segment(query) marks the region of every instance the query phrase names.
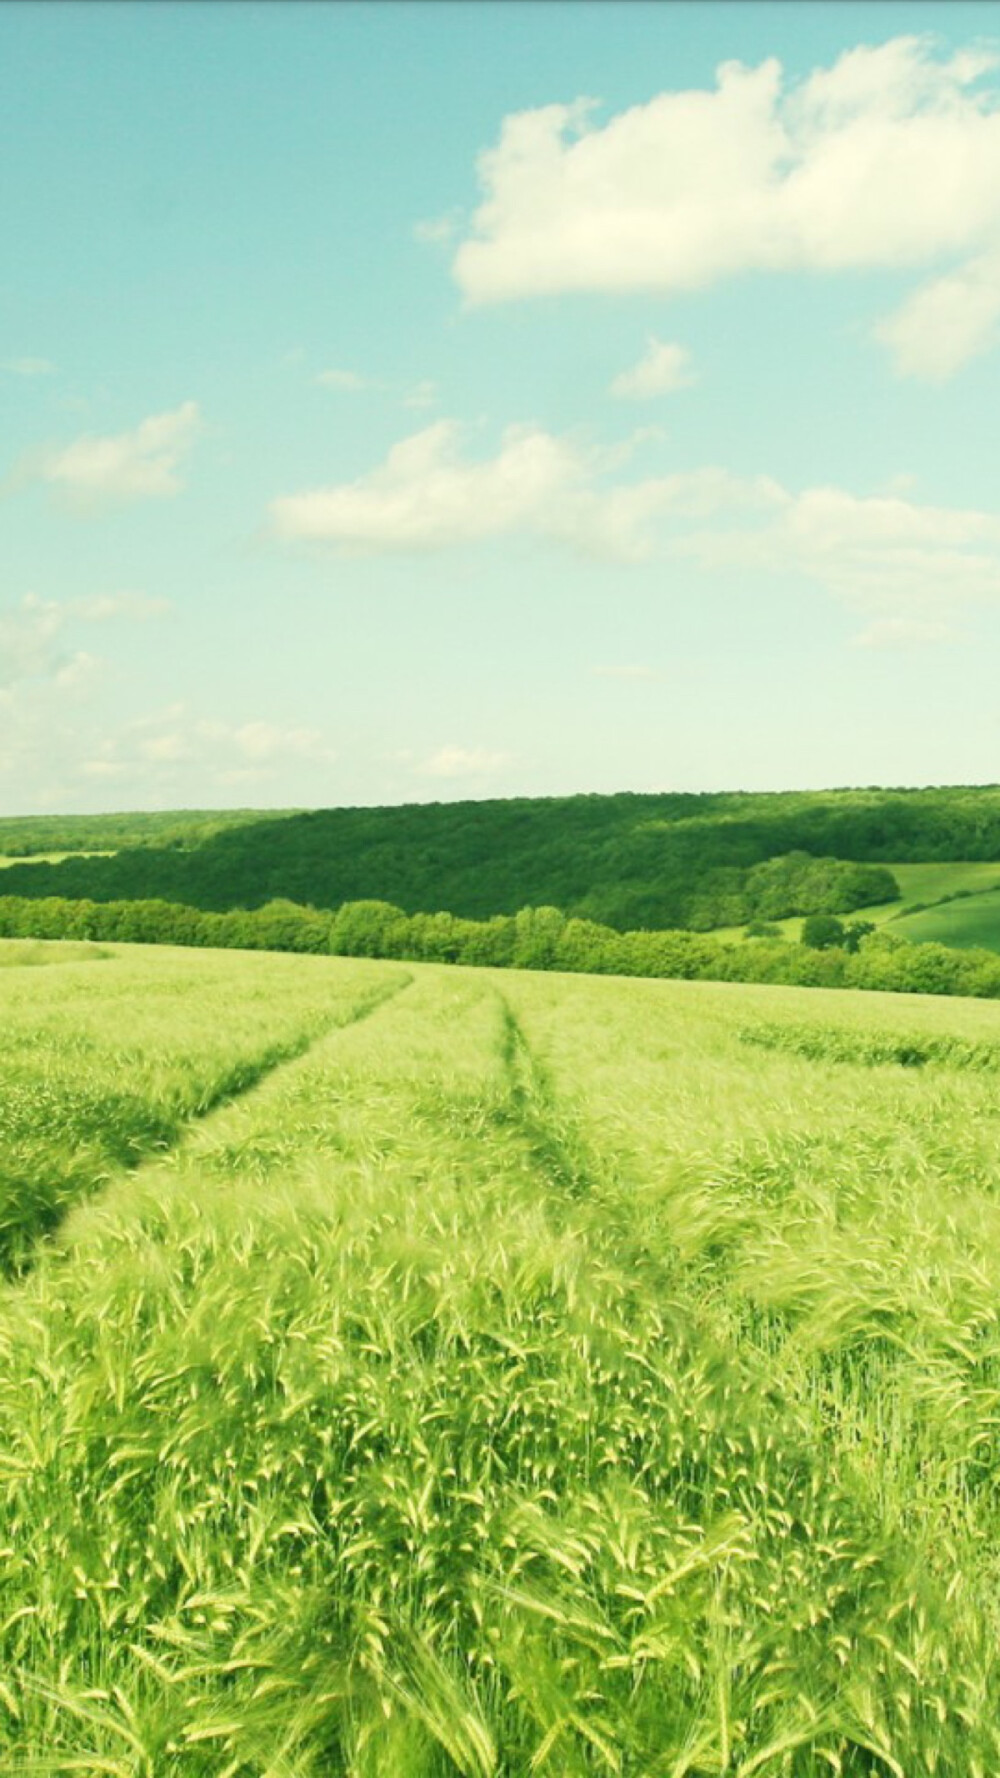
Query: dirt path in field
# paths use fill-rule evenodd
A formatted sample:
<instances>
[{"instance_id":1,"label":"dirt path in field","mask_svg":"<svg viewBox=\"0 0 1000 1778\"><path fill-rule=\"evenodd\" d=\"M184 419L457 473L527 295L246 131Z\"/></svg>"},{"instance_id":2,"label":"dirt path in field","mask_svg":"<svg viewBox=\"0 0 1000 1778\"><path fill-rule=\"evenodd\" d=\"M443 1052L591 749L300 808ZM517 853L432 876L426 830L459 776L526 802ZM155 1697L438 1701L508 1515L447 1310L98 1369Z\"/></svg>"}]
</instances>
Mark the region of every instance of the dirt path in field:
<instances>
[{"instance_id":1,"label":"dirt path in field","mask_svg":"<svg viewBox=\"0 0 1000 1778\"><path fill-rule=\"evenodd\" d=\"M80 1204L95 1201L122 1176L127 1176L176 1152L198 1127L204 1129L212 1119L275 1079L282 1070L305 1059L319 1044L371 1017L411 985L413 976L402 969L388 980L376 984L368 995L346 1009L340 1006L328 1020L260 1057L241 1063L198 1105L179 1121L170 1138L135 1154L134 1158L96 1182L93 1190L75 1191L51 1209L48 1219L35 1227L29 1242L6 1254L0 1247L0 1279L16 1285L30 1275L41 1255L56 1237L66 1217Z\"/></svg>"}]
</instances>

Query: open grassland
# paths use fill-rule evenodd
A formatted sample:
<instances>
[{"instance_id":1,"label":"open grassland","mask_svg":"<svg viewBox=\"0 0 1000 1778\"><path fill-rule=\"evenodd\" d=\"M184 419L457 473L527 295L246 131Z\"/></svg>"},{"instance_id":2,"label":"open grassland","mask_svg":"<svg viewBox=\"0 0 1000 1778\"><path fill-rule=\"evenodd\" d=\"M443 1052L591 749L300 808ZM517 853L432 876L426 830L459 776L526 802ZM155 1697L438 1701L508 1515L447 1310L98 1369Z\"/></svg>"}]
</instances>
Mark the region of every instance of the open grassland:
<instances>
[{"instance_id":1,"label":"open grassland","mask_svg":"<svg viewBox=\"0 0 1000 1778\"><path fill-rule=\"evenodd\" d=\"M51 1082L52 1106L91 1079L114 1129L117 1085L156 1110L161 1082L181 1068L186 1116L229 1061L313 1034L311 1047L130 1172L116 1163L0 1297L0 1765L4 1772L116 1774L129 1778L520 1778L524 1775L990 1778L999 1770L1000 1356L1000 1007L982 1003L302 959L123 952L97 969L33 970L7 1028L38 1031L36 1080ZM48 1064L79 1032L91 1039L75 1070Z\"/></svg>"}]
</instances>

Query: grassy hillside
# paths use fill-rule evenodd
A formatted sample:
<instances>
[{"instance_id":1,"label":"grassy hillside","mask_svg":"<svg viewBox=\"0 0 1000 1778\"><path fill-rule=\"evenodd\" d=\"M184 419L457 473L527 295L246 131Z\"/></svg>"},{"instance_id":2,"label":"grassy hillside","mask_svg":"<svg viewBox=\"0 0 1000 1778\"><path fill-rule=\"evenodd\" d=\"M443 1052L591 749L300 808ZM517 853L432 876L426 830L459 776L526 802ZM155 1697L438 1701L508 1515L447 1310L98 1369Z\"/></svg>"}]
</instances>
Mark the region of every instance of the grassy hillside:
<instances>
[{"instance_id":1,"label":"grassy hillside","mask_svg":"<svg viewBox=\"0 0 1000 1778\"><path fill-rule=\"evenodd\" d=\"M219 1030L232 1038L231 1065L307 1028L312 1045L130 1171L108 1156L52 1244L0 1296L0 1761L5 1771L97 1771L127 1778L424 1778L729 1773L734 1778L926 1778L1000 1770L1000 1619L997 1605L1000 1216L994 1188L1000 1151L1000 1010L995 1005L686 983L634 982L123 949L98 967L3 972L0 989L25 1092L48 1090L49 1163L76 1146L81 1094L104 1106L105 1140L133 1128L119 1101L127 1049L132 1100L161 1116L163 1068L184 1067L187 1114L220 1075ZM30 1176L0 1128L0 1164L21 1181ZM213 998L232 1012L205 1047Z\"/></svg>"},{"instance_id":2,"label":"grassy hillside","mask_svg":"<svg viewBox=\"0 0 1000 1778\"><path fill-rule=\"evenodd\" d=\"M1000 861L970 861L915 863L898 861L891 866L900 886L901 902L879 910L879 917L896 917L905 908L914 903L932 904L952 895L977 893L1000 886ZM877 917L869 910L865 918Z\"/></svg>"},{"instance_id":3,"label":"grassy hillside","mask_svg":"<svg viewBox=\"0 0 1000 1778\"><path fill-rule=\"evenodd\" d=\"M917 942L931 941L962 949L982 948L1000 952L1000 887L984 893L964 895L901 917L891 930Z\"/></svg>"}]
</instances>

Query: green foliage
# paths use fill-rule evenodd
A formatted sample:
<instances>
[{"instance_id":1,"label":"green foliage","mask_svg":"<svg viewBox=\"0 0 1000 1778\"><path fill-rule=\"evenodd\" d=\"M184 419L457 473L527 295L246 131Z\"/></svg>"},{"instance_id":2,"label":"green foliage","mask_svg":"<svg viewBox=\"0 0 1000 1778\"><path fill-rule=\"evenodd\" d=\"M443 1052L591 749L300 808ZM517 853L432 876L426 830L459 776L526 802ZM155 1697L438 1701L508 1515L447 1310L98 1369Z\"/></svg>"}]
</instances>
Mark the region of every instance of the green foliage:
<instances>
[{"instance_id":1,"label":"green foliage","mask_svg":"<svg viewBox=\"0 0 1000 1778\"><path fill-rule=\"evenodd\" d=\"M56 1247L0 1303L0 1766L11 1773L77 1771L146 1778L424 1778L729 1773L734 1778L939 1778L1000 1770L997 1616L1000 1219L995 1189L1000 1119L992 1074L956 1060L1000 1040L993 1006L823 1000L793 990L412 971L376 963L155 954L78 973L96 983L131 970L136 1011L174 980L177 1051L205 989L272 1012L313 978L341 1019L309 1052L72 1214ZM955 1043L952 1065L922 1072L871 1065L864 1046ZM806 1028L841 1044L836 1068L794 1047ZM61 1004L55 970L37 1011L43 1024Z\"/></svg>"},{"instance_id":2,"label":"green foliage","mask_svg":"<svg viewBox=\"0 0 1000 1778\"><path fill-rule=\"evenodd\" d=\"M843 923L833 915L825 914L813 914L804 919L801 935L801 943L809 948L820 950L843 946L845 942L845 929Z\"/></svg>"}]
</instances>

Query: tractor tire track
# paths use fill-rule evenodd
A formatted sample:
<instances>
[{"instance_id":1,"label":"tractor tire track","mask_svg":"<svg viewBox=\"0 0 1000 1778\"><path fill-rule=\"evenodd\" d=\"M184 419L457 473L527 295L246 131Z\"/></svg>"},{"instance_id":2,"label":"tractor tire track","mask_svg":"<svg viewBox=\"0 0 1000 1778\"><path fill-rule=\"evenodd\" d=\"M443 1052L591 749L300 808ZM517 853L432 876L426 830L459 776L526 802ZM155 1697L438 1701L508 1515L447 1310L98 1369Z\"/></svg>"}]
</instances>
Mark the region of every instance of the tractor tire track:
<instances>
[{"instance_id":1,"label":"tractor tire track","mask_svg":"<svg viewBox=\"0 0 1000 1778\"><path fill-rule=\"evenodd\" d=\"M165 1118L157 1135L137 1144L128 1158L103 1162L89 1187L74 1181L62 1194L56 1189L51 1199L39 1203L32 1217L30 1198L20 1219L16 1216L18 1180L9 1181L7 1201L0 1193L0 1281L17 1283L28 1277L54 1240L68 1214L79 1205L96 1200L119 1179L175 1154L196 1128L203 1127L210 1118L244 1100L287 1067L304 1059L322 1042L370 1018L413 983L410 971L401 971L346 1008L338 1007L329 1018L311 1024L289 1041L238 1062L213 1085L200 1100L172 1120Z\"/></svg>"}]
</instances>

